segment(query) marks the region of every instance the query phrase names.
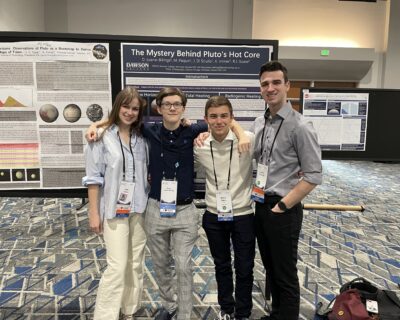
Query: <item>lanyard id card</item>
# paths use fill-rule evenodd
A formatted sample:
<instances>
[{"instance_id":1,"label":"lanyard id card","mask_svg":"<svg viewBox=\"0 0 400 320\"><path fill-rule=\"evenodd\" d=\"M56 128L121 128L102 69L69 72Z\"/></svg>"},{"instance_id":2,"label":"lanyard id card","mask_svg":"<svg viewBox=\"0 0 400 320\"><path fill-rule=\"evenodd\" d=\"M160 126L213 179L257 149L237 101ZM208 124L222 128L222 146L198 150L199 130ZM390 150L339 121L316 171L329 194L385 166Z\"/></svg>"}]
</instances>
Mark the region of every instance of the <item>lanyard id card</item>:
<instances>
[{"instance_id":1,"label":"lanyard id card","mask_svg":"<svg viewBox=\"0 0 400 320\"><path fill-rule=\"evenodd\" d=\"M175 217L176 213L177 191L177 181L175 180L167 180L163 179L161 183L161 187L160 208L160 216L163 217Z\"/></svg>"},{"instance_id":2,"label":"lanyard id card","mask_svg":"<svg viewBox=\"0 0 400 320\"><path fill-rule=\"evenodd\" d=\"M266 185L268 173L268 166L260 163L258 163L257 168L257 173L254 186L253 186L251 195L251 199L255 201L260 203L264 203L264 189Z\"/></svg>"},{"instance_id":3,"label":"lanyard id card","mask_svg":"<svg viewBox=\"0 0 400 320\"><path fill-rule=\"evenodd\" d=\"M135 185L135 182L121 181L118 194L116 208L116 217L120 218L127 217L128 217L130 212L133 207L133 197Z\"/></svg>"},{"instance_id":4,"label":"lanyard id card","mask_svg":"<svg viewBox=\"0 0 400 320\"><path fill-rule=\"evenodd\" d=\"M217 191L216 196L217 209L218 217L218 221L233 221L233 216L232 201L231 196L229 190L219 190L221 191Z\"/></svg>"},{"instance_id":5,"label":"lanyard id card","mask_svg":"<svg viewBox=\"0 0 400 320\"><path fill-rule=\"evenodd\" d=\"M377 314L379 313L378 310L378 302L374 300L372 300L366 299L366 307L367 311L373 313Z\"/></svg>"},{"instance_id":6,"label":"lanyard id card","mask_svg":"<svg viewBox=\"0 0 400 320\"><path fill-rule=\"evenodd\" d=\"M259 163L258 162L257 169L257 173L255 183L256 186L264 189L266 185L267 180L268 172L269 167L266 165Z\"/></svg>"}]
</instances>

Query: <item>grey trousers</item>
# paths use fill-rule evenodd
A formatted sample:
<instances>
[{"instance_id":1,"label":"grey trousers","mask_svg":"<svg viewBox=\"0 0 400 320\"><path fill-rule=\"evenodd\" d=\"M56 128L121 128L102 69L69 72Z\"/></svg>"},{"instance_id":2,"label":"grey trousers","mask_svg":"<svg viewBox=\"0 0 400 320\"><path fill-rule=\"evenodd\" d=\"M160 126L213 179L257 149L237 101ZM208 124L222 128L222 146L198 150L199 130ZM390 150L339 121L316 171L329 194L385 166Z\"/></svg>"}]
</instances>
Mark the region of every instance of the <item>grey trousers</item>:
<instances>
[{"instance_id":1,"label":"grey trousers","mask_svg":"<svg viewBox=\"0 0 400 320\"><path fill-rule=\"evenodd\" d=\"M175 217L160 217L160 211L159 202L150 198L147 205L145 219L145 229L147 236L147 244L151 252L154 269L160 292L161 299L163 306L170 312L177 310L177 320L187 320L191 318L192 304L193 284L192 267L193 265L191 257L193 248L198 236L199 211L193 203L186 205L177 206L177 212Z\"/></svg>"}]
</instances>

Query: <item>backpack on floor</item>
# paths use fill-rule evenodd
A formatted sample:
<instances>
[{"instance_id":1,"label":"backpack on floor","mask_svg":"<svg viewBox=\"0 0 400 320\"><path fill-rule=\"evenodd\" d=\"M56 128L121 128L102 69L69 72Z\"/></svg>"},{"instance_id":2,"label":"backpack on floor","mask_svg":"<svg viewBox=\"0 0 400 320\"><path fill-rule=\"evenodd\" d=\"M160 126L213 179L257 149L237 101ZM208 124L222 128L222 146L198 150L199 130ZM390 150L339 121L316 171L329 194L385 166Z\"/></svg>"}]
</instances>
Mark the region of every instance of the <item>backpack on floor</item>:
<instances>
[{"instance_id":1,"label":"backpack on floor","mask_svg":"<svg viewBox=\"0 0 400 320\"><path fill-rule=\"evenodd\" d=\"M344 284L340 289L340 293L329 303L327 307L323 308L321 302L317 304L316 312L314 320L396 320L400 320L400 301L395 292L388 290L383 290L379 289L364 278L356 278Z\"/></svg>"}]
</instances>

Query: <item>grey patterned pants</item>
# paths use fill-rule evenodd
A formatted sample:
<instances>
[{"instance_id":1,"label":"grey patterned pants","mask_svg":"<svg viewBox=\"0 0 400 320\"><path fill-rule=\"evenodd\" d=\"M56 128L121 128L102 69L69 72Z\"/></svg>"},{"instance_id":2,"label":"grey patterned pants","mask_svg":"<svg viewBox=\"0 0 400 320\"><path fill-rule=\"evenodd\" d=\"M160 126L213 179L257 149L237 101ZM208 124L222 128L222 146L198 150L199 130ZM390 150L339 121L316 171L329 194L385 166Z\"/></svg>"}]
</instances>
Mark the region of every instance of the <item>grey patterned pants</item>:
<instances>
[{"instance_id":1,"label":"grey patterned pants","mask_svg":"<svg viewBox=\"0 0 400 320\"><path fill-rule=\"evenodd\" d=\"M155 274L157 279L163 306L170 312L174 311L177 307L177 320L187 320L191 318L193 285L192 266L193 265L191 257L193 248L198 236L198 231L199 211L193 203L186 205L177 206L177 212L175 217L170 218L160 217L159 202L150 198L147 206L145 218L145 229L147 236L147 243L151 253Z\"/></svg>"}]
</instances>

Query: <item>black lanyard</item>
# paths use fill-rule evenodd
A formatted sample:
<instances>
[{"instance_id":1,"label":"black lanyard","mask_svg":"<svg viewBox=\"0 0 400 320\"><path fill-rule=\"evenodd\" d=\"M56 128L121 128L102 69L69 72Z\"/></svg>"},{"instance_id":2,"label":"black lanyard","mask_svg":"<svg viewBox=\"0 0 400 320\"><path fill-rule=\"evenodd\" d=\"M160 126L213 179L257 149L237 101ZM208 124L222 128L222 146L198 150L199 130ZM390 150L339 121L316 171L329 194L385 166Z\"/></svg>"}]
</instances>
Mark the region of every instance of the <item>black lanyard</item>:
<instances>
[{"instance_id":1,"label":"black lanyard","mask_svg":"<svg viewBox=\"0 0 400 320\"><path fill-rule=\"evenodd\" d=\"M126 171L125 164L125 157L122 143L118 130L117 134L120 144L122 156L123 158L123 180L125 180ZM135 181L135 166L133 150L132 151L131 140L132 136L130 133L129 142L129 146L130 152L132 156L133 162L133 181ZM136 139L135 144L136 146L137 140L137 136Z\"/></svg>"},{"instance_id":2,"label":"black lanyard","mask_svg":"<svg viewBox=\"0 0 400 320\"><path fill-rule=\"evenodd\" d=\"M227 186L227 190L229 190L230 182L231 164L233 149L233 140L231 141L230 158L228 176ZM214 158L213 154L212 141L210 141L210 149L212 158L214 175L216 186L216 190L218 190L218 185L216 172L215 167Z\"/></svg>"},{"instance_id":3,"label":"black lanyard","mask_svg":"<svg viewBox=\"0 0 400 320\"><path fill-rule=\"evenodd\" d=\"M282 118L277 131L274 137L269 154L267 158L267 165L272 155L272 153L275 142L281 128L284 119ZM264 137L266 126L267 120L267 116L264 117L265 120L263 129L262 133L261 142L261 149L260 158L260 162L263 157L264 145Z\"/></svg>"}]
</instances>

